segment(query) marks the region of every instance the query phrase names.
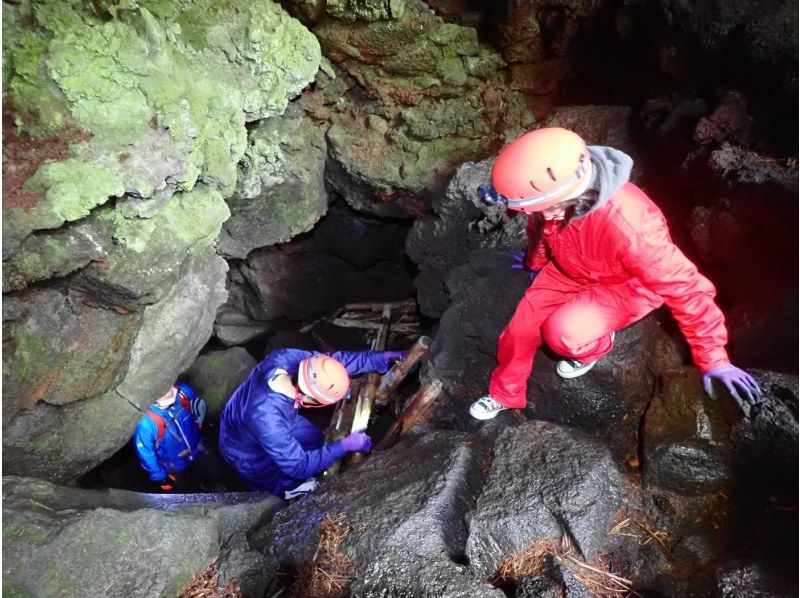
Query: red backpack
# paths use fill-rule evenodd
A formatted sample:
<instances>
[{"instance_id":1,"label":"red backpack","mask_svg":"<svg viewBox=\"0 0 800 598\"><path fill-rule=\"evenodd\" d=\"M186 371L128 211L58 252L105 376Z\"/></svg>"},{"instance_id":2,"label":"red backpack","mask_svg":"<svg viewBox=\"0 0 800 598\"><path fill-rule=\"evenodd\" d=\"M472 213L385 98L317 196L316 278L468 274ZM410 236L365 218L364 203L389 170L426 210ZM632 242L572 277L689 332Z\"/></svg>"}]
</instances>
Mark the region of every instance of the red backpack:
<instances>
[{"instance_id":1,"label":"red backpack","mask_svg":"<svg viewBox=\"0 0 800 598\"><path fill-rule=\"evenodd\" d=\"M146 415L150 417L153 420L157 427L157 442L163 438L166 430L166 421L164 417L151 409L153 408L148 408ZM178 393L178 396L180 403L187 411L191 412L191 406L189 398L182 393Z\"/></svg>"}]
</instances>

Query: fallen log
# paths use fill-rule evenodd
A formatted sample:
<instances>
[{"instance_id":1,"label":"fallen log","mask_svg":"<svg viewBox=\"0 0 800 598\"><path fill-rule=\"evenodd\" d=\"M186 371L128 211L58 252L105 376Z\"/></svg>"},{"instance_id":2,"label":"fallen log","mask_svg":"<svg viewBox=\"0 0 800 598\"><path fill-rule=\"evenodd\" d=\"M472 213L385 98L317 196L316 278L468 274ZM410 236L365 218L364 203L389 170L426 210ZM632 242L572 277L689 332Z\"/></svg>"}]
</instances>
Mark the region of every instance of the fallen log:
<instances>
[{"instance_id":1,"label":"fallen log","mask_svg":"<svg viewBox=\"0 0 800 598\"><path fill-rule=\"evenodd\" d=\"M422 386L388 431L376 448L376 450L383 450L392 446L409 431L430 408L441 393L442 387L441 381L433 379Z\"/></svg>"},{"instance_id":2,"label":"fallen log","mask_svg":"<svg viewBox=\"0 0 800 598\"><path fill-rule=\"evenodd\" d=\"M395 364L380 380L380 384L375 395L375 404L381 406L386 404L393 393L414 367L427 352L431 339L427 336L421 336L405 354L404 359Z\"/></svg>"}]
</instances>

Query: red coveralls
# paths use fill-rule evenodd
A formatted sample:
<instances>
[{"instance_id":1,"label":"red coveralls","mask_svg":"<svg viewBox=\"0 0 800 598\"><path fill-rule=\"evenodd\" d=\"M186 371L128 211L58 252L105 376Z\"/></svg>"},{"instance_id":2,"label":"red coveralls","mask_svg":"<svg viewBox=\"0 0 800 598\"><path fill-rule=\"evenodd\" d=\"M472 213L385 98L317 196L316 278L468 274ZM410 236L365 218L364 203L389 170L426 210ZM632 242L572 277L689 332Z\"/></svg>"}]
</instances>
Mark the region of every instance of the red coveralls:
<instances>
[{"instance_id":1,"label":"red coveralls","mask_svg":"<svg viewBox=\"0 0 800 598\"><path fill-rule=\"evenodd\" d=\"M526 403L526 389L535 353L543 340L557 353L586 363L598 359L612 349L611 333L637 321L664 303L669 306L688 342L696 365L703 372L730 363L725 348L727 333L722 312L714 302L715 287L671 241L666 222L660 209L637 187L628 181L601 206L582 218L572 220L563 230L559 221L547 221L538 247L528 247L526 267L540 272L521 300L510 322L499 337L497 355L498 365L491 375L489 393L498 403L511 408L523 408Z\"/></svg>"}]
</instances>

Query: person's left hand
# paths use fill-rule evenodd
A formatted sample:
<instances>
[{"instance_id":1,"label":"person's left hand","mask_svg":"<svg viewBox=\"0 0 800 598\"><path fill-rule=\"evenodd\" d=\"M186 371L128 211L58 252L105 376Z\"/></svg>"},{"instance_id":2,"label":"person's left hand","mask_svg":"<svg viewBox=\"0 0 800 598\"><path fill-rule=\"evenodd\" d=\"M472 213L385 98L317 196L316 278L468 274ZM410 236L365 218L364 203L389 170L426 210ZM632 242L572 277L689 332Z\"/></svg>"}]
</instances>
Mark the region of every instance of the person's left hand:
<instances>
[{"instance_id":1,"label":"person's left hand","mask_svg":"<svg viewBox=\"0 0 800 598\"><path fill-rule=\"evenodd\" d=\"M753 406L760 404L763 400L762 393L754 378L739 368L729 364L705 372L702 377L703 387L708 396L713 399L717 398L714 392L712 380L716 379L725 387L746 415L747 413L746 405Z\"/></svg>"}]
</instances>

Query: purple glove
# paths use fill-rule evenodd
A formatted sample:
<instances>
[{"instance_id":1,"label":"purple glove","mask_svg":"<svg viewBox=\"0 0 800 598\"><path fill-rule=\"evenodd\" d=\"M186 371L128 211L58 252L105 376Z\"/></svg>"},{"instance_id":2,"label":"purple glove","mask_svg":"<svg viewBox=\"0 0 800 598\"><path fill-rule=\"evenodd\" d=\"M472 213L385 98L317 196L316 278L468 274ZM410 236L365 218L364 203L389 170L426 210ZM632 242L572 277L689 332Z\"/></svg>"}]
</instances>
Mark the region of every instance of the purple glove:
<instances>
[{"instance_id":1,"label":"purple glove","mask_svg":"<svg viewBox=\"0 0 800 598\"><path fill-rule=\"evenodd\" d=\"M372 442L370 437L366 434L362 432L354 432L340 440L342 446L346 452L370 452L372 447Z\"/></svg>"},{"instance_id":2,"label":"purple glove","mask_svg":"<svg viewBox=\"0 0 800 598\"><path fill-rule=\"evenodd\" d=\"M712 399L716 399L712 384L713 379L718 380L728 391L743 411L746 404L753 405L759 404L763 399L761 391L754 378L739 368L732 365L726 365L710 370L703 374L702 378L704 390Z\"/></svg>"},{"instance_id":3,"label":"purple glove","mask_svg":"<svg viewBox=\"0 0 800 598\"><path fill-rule=\"evenodd\" d=\"M384 351L383 354L389 364L402 360L405 356L406 351Z\"/></svg>"},{"instance_id":4,"label":"purple glove","mask_svg":"<svg viewBox=\"0 0 800 598\"><path fill-rule=\"evenodd\" d=\"M530 272L530 280L533 281L538 273L538 271L529 270L525 264L525 259L526 253L523 251L515 250L508 253L508 256L511 260L510 264L507 268L514 270L524 270Z\"/></svg>"}]
</instances>

